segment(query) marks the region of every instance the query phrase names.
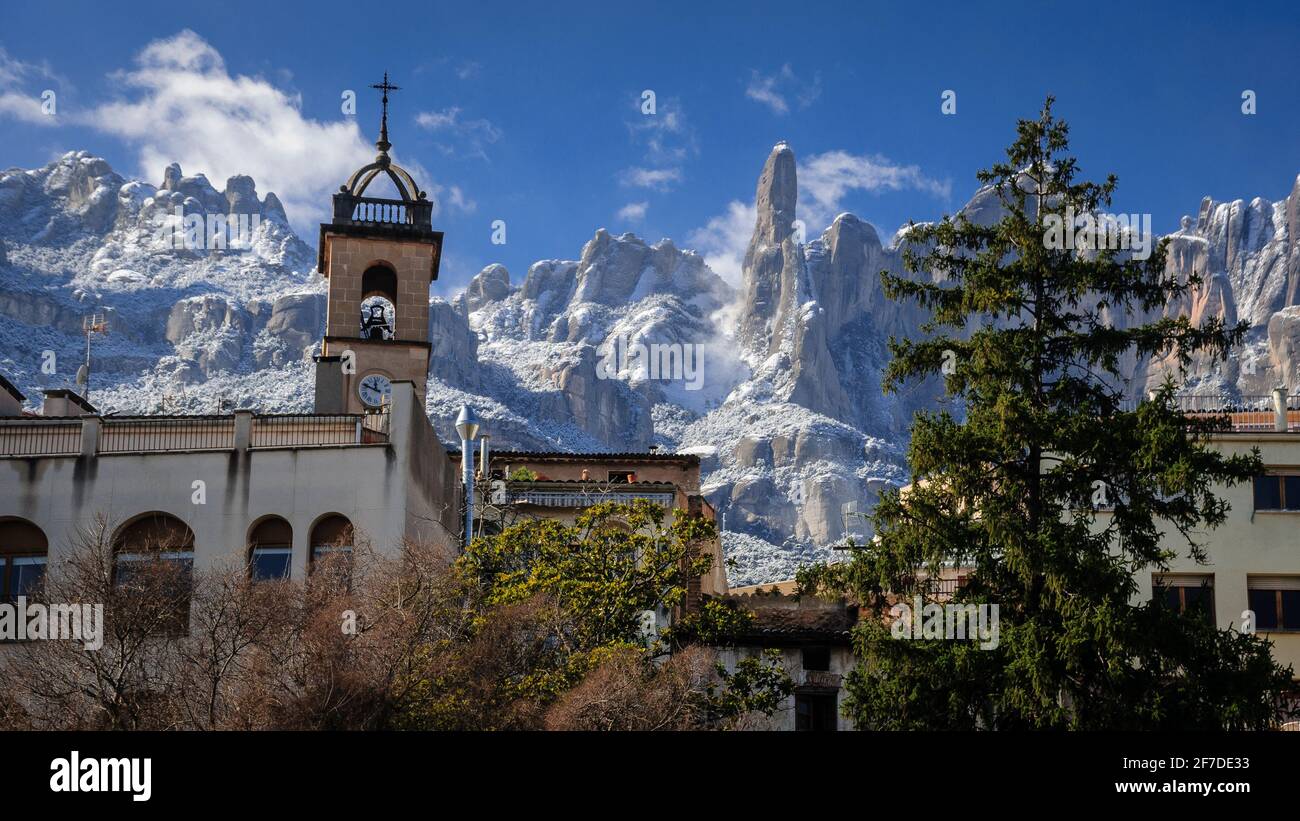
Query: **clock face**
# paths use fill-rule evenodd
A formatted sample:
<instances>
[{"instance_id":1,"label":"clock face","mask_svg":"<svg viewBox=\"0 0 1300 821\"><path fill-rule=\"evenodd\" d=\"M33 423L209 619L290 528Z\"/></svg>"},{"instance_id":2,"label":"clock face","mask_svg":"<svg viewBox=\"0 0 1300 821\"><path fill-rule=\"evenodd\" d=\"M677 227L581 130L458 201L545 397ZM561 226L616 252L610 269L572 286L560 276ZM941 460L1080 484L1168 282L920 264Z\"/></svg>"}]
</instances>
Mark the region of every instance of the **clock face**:
<instances>
[{"instance_id":1,"label":"clock face","mask_svg":"<svg viewBox=\"0 0 1300 821\"><path fill-rule=\"evenodd\" d=\"M363 378L358 387L358 393L362 401L370 407L379 407L391 400L391 384L388 378L380 374L370 374Z\"/></svg>"}]
</instances>

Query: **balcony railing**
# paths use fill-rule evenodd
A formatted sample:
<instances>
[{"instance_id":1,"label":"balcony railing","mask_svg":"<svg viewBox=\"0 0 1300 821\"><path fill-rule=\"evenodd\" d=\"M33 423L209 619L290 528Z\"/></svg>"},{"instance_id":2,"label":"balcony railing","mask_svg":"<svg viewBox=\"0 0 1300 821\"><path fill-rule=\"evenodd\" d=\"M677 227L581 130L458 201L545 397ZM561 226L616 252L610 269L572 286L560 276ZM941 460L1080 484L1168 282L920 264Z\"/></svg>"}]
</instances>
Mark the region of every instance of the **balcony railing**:
<instances>
[{"instance_id":1,"label":"balcony railing","mask_svg":"<svg viewBox=\"0 0 1300 821\"><path fill-rule=\"evenodd\" d=\"M138 453L233 450L244 447L279 448L386 444L389 440L389 412L337 415L294 414L284 415L248 415L248 427L241 434L238 420L241 414L218 416L122 416L65 418L39 417L0 418L0 458L78 456L83 452L83 430L93 431L85 446L102 455ZM246 437L246 443L241 444L240 436Z\"/></svg>"},{"instance_id":2,"label":"balcony railing","mask_svg":"<svg viewBox=\"0 0 1300 821\"><path fill-rule=\"evenodd\" d=\"M836 689L840 689L842 678L840 674L827 671L815 670L804 670L802 673L802 686L813 688Z\"/></svg>"},{"instance_id":3,"label":"balcony railing","mask_svg":"<svg viewBox=\"0 0 1300 821\"><path fill-rule=\"evenodd\" d=\"M196 450L229 450L235 448L235 429L233 416L196 416L192 417L104 417L97 451L102 454Z\"/></svg>"},{"instance_id":4,"label":"balcony railing","mask_svg":"<svg viewBox=\"0 0 1300 821\"><path fill-rule=\"evenodd\" d=\"M334 224L353 224L431 230L432 202L427 200L411 201L355 196L338 192L334 197Z\"/></svg>"},{"instance_id":5,"label":"balcony railing","mask_svg":"<svg viewBox=\"0 0 1300 821\"><path fill-rule=\"evenodd\" d=\"M640 489L627 485L602 485L598 487L551 488L531 486L528 482L512 483L496 483L492 497L492 504L525 504L561 508L583 508L606 502L626 503L636 499L644 499L663 507L672 507L675 500L675 491L666 489L662 490Z\"/></svg>"},{"instance_id":6,"label":"balcony railing","mask_svg":"<svg viewBox=\"0 0 1300 821\"><path fill-rule=\"evenodd\" d=\"M256 415L253 419L250 437L250 448L273 448L368 444L382 444L388 441L389 413L330 415L300 414Z\"/></svg>"},{"instance_id":7,"label":"balcony railing","mask_svg":"<svg viewBox=\"0 0 1300 821\"><path fill-rule=\"evenodd\" d=\"M1176 407L1190 415L1198 417L1225 417L1232 430L1237 432L1268 431L1277 431L1278 415L1272 395L1242 395L1236 398L1220 396L1183 394L1175 396ZM1286 430L1291 432L1300 431L1300 395L1284 396L1286 421Z\"/></svg>"},{"instance_id":8,"label":"balcony railing","mask_svg":"<svg viewBox=\"0 0 1300 821\"><path fill-rule=\"evenodd\" d=\"M72 418L63 419L53 418L37 419L26 417L16 417L11 419L0 420L0 457L45 456L76 455L80 453L82 425L80 419Z\"/></svg>"},{"instance_id":9,"label":"balcony railing","mask_svg":"<svg viewBox=\"0 0 1300 821\"><path fill-rule=\"evenodd\" d=\"M1243 395L1235 397L1217 394L1175 394L1172 399L1172 406L1190 416L1198 419L1222 418L1227 428L1234 432L1271 432L1277 430L1278 416L1272 395ZM1283 397L1286 404L1286 430L1290 432L1300 432L1300 394ZM1137 399L1120 402L1120 409L1124 411L1134 411L1140 403Z\"/></svg>"}]
</instances>

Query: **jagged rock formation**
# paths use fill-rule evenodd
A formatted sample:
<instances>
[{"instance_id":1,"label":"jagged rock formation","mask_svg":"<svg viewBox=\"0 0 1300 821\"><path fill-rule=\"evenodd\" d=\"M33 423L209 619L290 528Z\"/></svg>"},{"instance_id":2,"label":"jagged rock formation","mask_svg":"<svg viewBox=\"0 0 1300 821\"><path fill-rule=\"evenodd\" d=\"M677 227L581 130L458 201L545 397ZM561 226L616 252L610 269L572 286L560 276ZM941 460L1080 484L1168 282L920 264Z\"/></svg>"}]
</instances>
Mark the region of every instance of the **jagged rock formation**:
<instances>
[{"instance_id":1,"label":"jagged rock formation","mask_svg":"<svg viewBox=\"0 0 1300 821\"><path fill-rule=\"evenodd\" d=\"M883 396L880 384L888 337L916 335L923 318L916 307L884 299L879 271L901 273L900 232L884 242L871 224L842 213L818 235L797 232L798 174L794 151L784 143L775 146L761 170L755 196L757 218L737 291L727 285L692 251L598 229L576 260L539 260L517 284L502 265L486 266L461 293L431 298L429 328L432 353L427 409L441 436L453 439L452 422L460 402L474 403L498 447L579 450L639 450L652 444L701 456L704 492L724 519L734 584L788 577L798 563L830 555L827 547L848 535L870 536L862 517L884 488L907 481L904 452L910 415L936 398L936 382L910 386L900 395ZM259 198L253 179L234 175L220 192L203 177L169 165L159 186L123 179L101 159L73 151L41 169L0 171L0 368L33 398L42 384L66 385L84 352L80 318L91 311L106 315L111 334L95 341L95 402L108 411L212 410L218 405L301 411L310 405L311 357L322 334L326 298L311 249L291 232L275 194ZM1236 396L1264 394L1278 382L1300 387L1300 184L1281 202L1206 202L1170 238L1168 270L1180 276L1201 272L1207 284L1166 312L1250 322L1248 343L1225 366L1198 361L1189 377L1193 388ZM213 219L258 221L245 248L193 249L160 242L159 226L201 224L205 236ZM982 224L998 218L997 197L981 188L962 211ZM1163 378L1168 362L1129 362L1136 391ZM39 372L43 350L54 350L62 364L53 379ZM1106 316L1121 325L1144 317Z\"/></svg>"},{"instance_id":2,"label":"jagged rock formation","mask_svg":"<svg viewBox=\"0 0 1300 821\"><path fill-rule=\"evenodd\" d=\"M1300 181L1298 176L1287 198L1273 203L1262 198L1220 204L1205 197L1194 222L1189 215L1182 218L1180 230L1170 236L1165 270L1184 279L1193 272L1200 273L1205 283L1180 304L1170 306L1167 313L1190 315L1194 323L1216 316L1231 324L1243 320L1251 325L1245 344L1226 364L1199 359L1189 373L1189 385L1199 392L1218 392L1230 397L1266 395L1278 384L1300 393L1300 362L1295 346L1284 341L1293 338L1294 312L1290 309L1300 303ZM1153 363L1145 376L1148 387L1160 383L1172 366L1168 361Z\"/></svg>"},{"instance_id":3,"label":"jagged rock formation","mask_svg":"<svg viewBox=\"0 0 1300 821\"><path fill-rule=\"evenodd\" d=\"M163 396L223 374L247 378L238 400L250 403L291 397L299 390L278 380L256 378L255 369L302 360L303 347L319 340L319 323L302 314L302 301L322 300L323 288L312 272L314 253L292 231L274 194L259 200L253 180L243 175L230 178L224 191L217 191L203 175L186 176L175 163L164 170L161 186L121 178L103 159L71 151L42 169L0 171L0 233L9 251L8 266L0 266L0 312L6 319L0 336L15 354L0 364L11 377L21 381L28 395L39 396L39 386L68 386L83 355L82 317L93 312L106 316L110 334L95 341L94 382L103 391L96 399L108 409L155 410ZM54 375L42 373L38 353L55 351L58 368ZM195 410L211 408L199 392L191 403Z\"/></svg>"}]
</instances>

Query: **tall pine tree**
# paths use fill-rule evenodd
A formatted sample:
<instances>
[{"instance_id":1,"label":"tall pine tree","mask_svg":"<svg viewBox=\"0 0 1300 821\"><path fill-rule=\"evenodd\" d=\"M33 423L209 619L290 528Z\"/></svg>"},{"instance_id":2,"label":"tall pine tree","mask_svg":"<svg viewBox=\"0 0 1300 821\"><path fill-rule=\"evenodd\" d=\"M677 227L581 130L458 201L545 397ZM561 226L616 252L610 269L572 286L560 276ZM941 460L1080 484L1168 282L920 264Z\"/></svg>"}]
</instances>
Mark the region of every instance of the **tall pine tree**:
<instances>
[{"instance_id":1,"label":"tall pine tree","mask_svg":"<svg viewBox=\"0 0 1300 821\"><path fill-rule=\"evenodd\" d=\"M1197 326L1181 315L1128 326L1104 317L1150 317L1200 284L1166 273L1164 242L1143 261L1112 251L1081 252L1053 240L1052 231L1079 214L1097 214L1109 205L1116 182L1076 181L1076 160L1068 155L1068 125L1053 116L1049 97L1038 119L1021 121L1005 161L978 175L1002 203L999 221L979 226L961 216L910 228L906 261L914 279L881 273L889 298L917 300L932 313L924 340L892 341L885 389L894 391L905 381L941 374L958 415L945 411L916 415L909 454L913 485L884 495L873 515L876 537L845 564L815 568L800 575L803 587L844 591L865 605L855 644L863 664L848 677L846 709L862 728L1050 728L1111 729L1267 727L1290 674L1273 663L1267 642L1149 602L1135 602L1138 575L1165 570L1178 550L1205 561L1199 532L1223 523L1229 507L1212 493L1214 485L1243 482L1261 470L1259 454L1224 456L1207 441L1218 421L1193 421L1172 406L1172 380L1149 401L1131 404L1123 365L1162 356L1185 367L1199 351L1223 358L1247 330L1211 318ZM973 568L955 602L999 605L999 643L990 650L975 642L892 638L886 617L892 602L934 590L925 580L952 566ZM1110 509L1095 509L1101 495Z\"/></svg>"}]
</instances>

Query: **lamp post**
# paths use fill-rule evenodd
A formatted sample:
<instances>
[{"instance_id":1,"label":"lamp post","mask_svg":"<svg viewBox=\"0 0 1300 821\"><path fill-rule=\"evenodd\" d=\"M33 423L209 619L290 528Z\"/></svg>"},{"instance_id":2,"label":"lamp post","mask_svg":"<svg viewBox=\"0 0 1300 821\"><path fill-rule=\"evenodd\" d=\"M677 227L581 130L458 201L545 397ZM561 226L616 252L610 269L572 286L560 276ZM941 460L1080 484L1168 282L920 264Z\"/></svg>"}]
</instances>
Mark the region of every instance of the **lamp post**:
<instances>
[{"instance_id":1,"label":"lamp post","mask_svg":"<svg viewBox=\"0 0 1300 821\"><path fill-rule=\"evenodd\" d=\"M467 548L472 539L473 515L473 451L470 444L477 435L480 426L479 421L472 408L463 404L456 421L456 429L461 438L462 464L462 480L465 497L465 527L464 543Z\"/></svg>"}]
</instances>

